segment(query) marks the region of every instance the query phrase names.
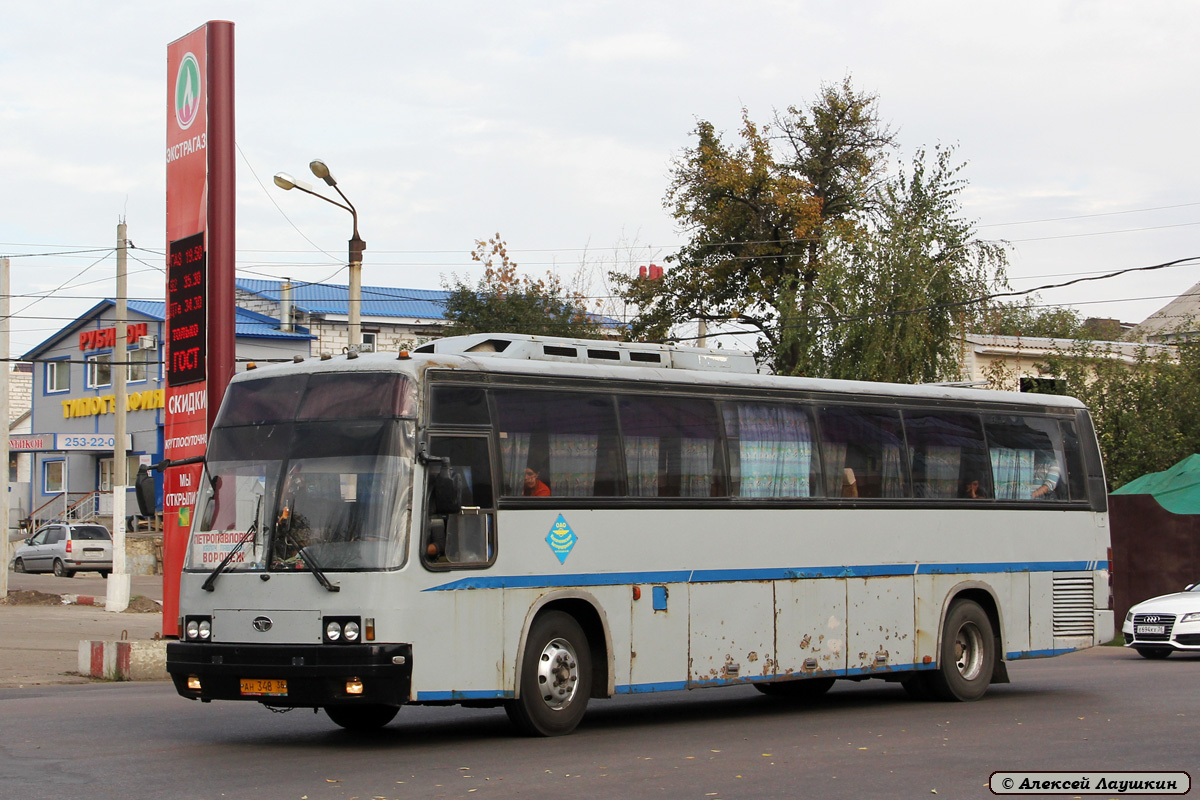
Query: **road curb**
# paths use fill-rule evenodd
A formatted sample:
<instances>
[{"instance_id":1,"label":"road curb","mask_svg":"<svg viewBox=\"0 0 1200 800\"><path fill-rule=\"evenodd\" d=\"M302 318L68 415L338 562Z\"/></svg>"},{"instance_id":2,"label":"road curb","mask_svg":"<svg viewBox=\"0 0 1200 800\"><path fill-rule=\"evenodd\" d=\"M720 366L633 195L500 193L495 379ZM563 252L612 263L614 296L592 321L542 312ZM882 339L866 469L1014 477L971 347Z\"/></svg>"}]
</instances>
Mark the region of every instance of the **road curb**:
<instances>
[{"instance_id":1,"label":"road curb","mask_svg":"<svg viewBox=\"0 0 1200 800\"><path fill-rule=\"evenodd\" d=\"M78 647L78 670L80 674L94 678L121 681L150 680L164 680L169 678L166 669L166 641L108 641L80 640Z\"/></svg>"}]
</instances>

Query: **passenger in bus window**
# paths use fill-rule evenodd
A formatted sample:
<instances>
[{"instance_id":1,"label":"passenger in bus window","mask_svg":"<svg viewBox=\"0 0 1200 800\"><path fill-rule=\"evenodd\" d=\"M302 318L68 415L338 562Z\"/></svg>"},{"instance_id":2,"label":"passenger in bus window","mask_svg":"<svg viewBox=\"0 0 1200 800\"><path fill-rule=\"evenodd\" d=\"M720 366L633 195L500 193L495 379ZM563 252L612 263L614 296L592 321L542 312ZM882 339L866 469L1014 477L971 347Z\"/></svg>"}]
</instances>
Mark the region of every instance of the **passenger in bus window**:
<instances>
[{"instance_id":1,"label":"passenger in bus window","mask_svg":"<svg viewBox=\"0 0 1200 800\"><path fill-rule=\"evenodd\" d=\"M524 472L523 496L542 497L547 497L551 496L551 492L547 484L540 480L540 471L536 470L532 467L527 467Z\"/></svg>"},{"instance_id":2,"label":"passenger in bus window","mask_svg":"<svg viewBox=\"0 0 1200 800\"><path fill-rule=\"evenodd\" d=\"M982 499L986 499L987 496L978 478L968 478L959 494L959 498Z\"/></svg>"},{"instance_id":3,"label":"passenger in bus window","mask_svg":"<svg viewBox=\"0 0 1200 800\"><path fill-rule=\"evenodd\" d=\"M1032 484L1033 488L1032 495L1033 499L1054 499L1056 489L1060 479L1060 471L1053 453L1045 451L1038 451L1035 462Z\"/></svg>"}]
</instances>

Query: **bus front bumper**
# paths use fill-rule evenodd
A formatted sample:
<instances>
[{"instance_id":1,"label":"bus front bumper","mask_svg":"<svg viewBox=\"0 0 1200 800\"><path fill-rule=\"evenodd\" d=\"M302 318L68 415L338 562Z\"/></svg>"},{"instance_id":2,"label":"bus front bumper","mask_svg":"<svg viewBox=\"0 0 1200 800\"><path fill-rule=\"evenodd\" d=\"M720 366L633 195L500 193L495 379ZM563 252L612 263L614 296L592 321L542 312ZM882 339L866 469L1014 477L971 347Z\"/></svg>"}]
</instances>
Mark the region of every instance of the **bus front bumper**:
<instances>
[{"instance_id":1,"label":"bus front bumper","mask_svg":"<svg viewBox=\"0 0 1200 800\"><path fill-rule=\"evenodd\" d=\"M167 646L167 669L180 696L204 701L219 700L249 700L282 707L322 707L332 705L376 704L400 706L408 701L412 674L412 648L410 644L318 645L260 645L170 642Z\"/></svg>"}]
</instances>

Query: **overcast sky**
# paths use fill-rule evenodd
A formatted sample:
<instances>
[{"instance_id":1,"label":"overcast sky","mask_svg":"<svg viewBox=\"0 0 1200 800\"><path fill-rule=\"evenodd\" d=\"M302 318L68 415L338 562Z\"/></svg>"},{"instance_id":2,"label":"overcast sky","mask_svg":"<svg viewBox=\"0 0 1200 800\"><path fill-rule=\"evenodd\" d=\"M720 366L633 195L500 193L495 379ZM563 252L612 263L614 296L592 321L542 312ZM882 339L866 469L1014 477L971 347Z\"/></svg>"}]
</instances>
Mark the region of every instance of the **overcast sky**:
<instances>
[{"instance_id":1,"label":"overcast sky","mask_svg":"<svg viewBox=\"0 0 1200 800\"><path fill-rule=\"evenodd\" d=\"M130 296L163 299L167 44L213 18L235 22L238 275L342 282L350 215L308 196L276 189L270 178L280 170L311 180L307 163L324 158L360 212L365 284L440 289L445 276L478 274L467 257L475 240L500 232L522 269L533 272L660 263L684 238L662 206L673 157L687 146L697 118L734 135L742 106L759 122L850 74L857 88L878 94L880 114L894 126L906 161L917 147L951 143L968 166L965 211L984 237L1011 241L1011 283L1019 289L1200 255L1200 201L1195 93L1200 5L1190 2L789 2L383 3L278 2L181 4L89 1L7 4L0 36L0 253L12 258L13 355L27 352L97 301L114 295L116 224L124 217L135 246ZM1200 266L1190 265L1042 292L1045 302L1074 304L1084 315L1139 321L1200 280Z\"/></svg>"}]
</instances>

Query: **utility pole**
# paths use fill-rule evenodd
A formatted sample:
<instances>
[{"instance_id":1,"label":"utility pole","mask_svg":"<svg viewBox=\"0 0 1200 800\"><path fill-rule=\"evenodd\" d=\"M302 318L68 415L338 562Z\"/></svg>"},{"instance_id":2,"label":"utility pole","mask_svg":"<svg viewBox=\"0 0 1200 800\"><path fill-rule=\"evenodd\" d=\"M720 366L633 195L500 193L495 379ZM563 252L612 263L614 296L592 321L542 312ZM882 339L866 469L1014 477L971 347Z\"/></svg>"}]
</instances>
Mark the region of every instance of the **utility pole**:
<instances>
[{"instance_id":1,"label":"utility pole","mask_svg":"<svg viewBox=\"0 0 1200 800\"><path fill-rule=\"evenodd\" d=\"M2 444L0 444L0 466L4 471L3 490L0 494L0 529L2 536L0 543L0 601L8 596L8 574L10 523L9 445L10 423L10 380L11 364L7 361L9 357L10 319L9 277L10 263L8 258L0 258L0 358L4 359L0 373L0 417L5 427Z\"/></svg>"},{"instance_id":2,"label":"utility pole","mask_svg":"<svg viewBox=\"0 0 1200 800\"><path fill-rule=\"evenodd\" d=\"M114 434L113 493L113 567L107 581L106 611L122 613L129 605L131 583L126 561L126 504L127 464L126 444L127 378L129 357L127 335L127 225L122 221L117 228L116 322L116 346L112 360L114 392Z\"/></svg>"}]
</instances>

